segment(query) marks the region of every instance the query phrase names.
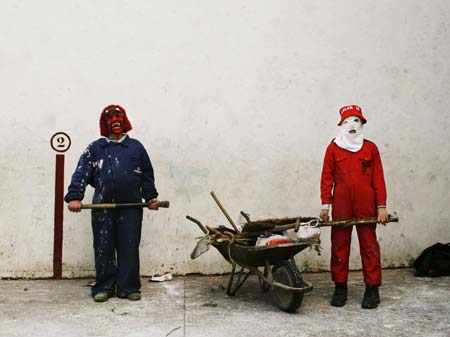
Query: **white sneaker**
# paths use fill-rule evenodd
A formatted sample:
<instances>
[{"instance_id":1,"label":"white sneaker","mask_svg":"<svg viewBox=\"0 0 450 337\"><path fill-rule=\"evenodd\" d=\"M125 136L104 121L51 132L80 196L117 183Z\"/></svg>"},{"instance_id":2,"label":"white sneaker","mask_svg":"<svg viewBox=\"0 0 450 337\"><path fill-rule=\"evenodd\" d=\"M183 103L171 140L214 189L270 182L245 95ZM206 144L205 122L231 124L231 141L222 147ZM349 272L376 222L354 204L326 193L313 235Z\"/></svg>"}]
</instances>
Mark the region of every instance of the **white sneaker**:
<instances>
[{"instance_id":1,"label":"white sneaker","mask_svg":"<svg viewBox=\"0 0 450 337\"><path fill-rule=\"evenodd\" d=\"M172 273L170 272L166 272L162 275L155 275L151 276L150 281L153 282L160 282L169 281L173 279Z\"/></svg>"}]
</instances>

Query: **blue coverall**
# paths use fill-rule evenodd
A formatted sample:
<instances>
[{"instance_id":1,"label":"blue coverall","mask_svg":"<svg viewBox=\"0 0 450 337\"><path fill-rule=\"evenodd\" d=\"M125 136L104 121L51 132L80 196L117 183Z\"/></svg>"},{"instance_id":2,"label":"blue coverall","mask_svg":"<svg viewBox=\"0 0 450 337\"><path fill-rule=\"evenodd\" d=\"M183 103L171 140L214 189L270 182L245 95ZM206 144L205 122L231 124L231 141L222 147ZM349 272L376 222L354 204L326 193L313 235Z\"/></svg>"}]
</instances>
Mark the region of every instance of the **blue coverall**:
<instances>
[{"instance_id":1,"label":"blue coverall","mask_svg":"<svg viewBox=\"0 0 450 337\"><path fill-rule=\"evenodd\" d=\"M143 145L138 141L127 136L120 142L110 141L104 137L91 143L83 153L80 158L65 197L66 202L83 199L87 183L95 188L93 203L140 203L143 199L147 201L159 196L155 187L153 168L149 157ZM113 293L116 285L123 292L127 294L138 292L140 288L139 251L143 212L142 208L127 208L123 209L92 209L92 224L96 274L96 283L92 290L92 296L99 292L108 292Z\"/></svg>"}]
</instances>

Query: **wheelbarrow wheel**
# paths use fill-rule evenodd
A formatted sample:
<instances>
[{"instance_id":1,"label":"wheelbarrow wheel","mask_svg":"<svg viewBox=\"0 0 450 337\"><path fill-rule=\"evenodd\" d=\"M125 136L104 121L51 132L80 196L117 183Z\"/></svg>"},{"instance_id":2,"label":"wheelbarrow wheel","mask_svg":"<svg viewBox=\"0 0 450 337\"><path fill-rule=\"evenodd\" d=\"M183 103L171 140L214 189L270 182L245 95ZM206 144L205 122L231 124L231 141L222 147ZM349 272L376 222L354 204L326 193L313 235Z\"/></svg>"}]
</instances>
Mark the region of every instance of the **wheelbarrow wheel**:
<instances>
[{"instance_id":1,"label":"wheelbarrow wheel","mask_svg":"<svg viewBox=\"0 0 450 337\"><path fill-rule=\"evenodd\" d=\"M302 287L304 284L301 274L297 267L291 261L282 261L273 266L272 272L274 281L292 287ZM293 313L300 307L303 300L303 292L286 290L279 287L273 286L271 291L272 297L277 307L282 310L288 312Z\"/></svg>"}]
</instances>

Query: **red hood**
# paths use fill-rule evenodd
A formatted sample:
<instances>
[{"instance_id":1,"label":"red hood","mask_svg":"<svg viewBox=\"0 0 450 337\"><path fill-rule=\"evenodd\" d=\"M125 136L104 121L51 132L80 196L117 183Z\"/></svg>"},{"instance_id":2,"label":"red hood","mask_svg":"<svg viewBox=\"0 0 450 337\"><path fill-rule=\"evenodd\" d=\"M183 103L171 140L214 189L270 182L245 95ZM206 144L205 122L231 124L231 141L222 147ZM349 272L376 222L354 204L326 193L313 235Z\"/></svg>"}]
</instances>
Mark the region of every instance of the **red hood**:
<instances>
[{"instance_id":1,"label":"red hood","mask_svg":"<svg viewBox=\"0 0 450 337\"><path fill-rule=\"evenodd\" d=\"M103 136L108 137L109 133L109 132L106 126L105 115L105 113L109 110L113 108L116 108L122 111L125 117L125 122L123 128L123 130L125 133L131 130L132 130L132 126L129 120L128 119L125 109L119 105L110 105L106 107L105 107L102 112L100 118L100 134Z\"/></svg>"}]
</instances>

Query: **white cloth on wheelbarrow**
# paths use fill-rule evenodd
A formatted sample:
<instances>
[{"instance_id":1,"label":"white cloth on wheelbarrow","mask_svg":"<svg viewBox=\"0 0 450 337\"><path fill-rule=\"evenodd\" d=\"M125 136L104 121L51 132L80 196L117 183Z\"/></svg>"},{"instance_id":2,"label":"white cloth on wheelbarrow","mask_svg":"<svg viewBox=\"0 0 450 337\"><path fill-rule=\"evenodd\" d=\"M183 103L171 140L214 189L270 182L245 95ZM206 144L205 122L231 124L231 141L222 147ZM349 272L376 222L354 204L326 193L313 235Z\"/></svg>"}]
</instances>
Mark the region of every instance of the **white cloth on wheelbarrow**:
<instances>
[{"instance_id":1,"label":"white cloth on wheelbarrow","mask_svg":"<svg viewBox=\"0 0 450 337\"><path fill-rule=\"evenodd\" d=\"M301 226L297 232L295 232L295 229L289 229L284 232L284 233L287 237L293 241L309 240L314 239L320 238L320 228L318 227L306 226Z\"/></svg>"}]
</instances>

